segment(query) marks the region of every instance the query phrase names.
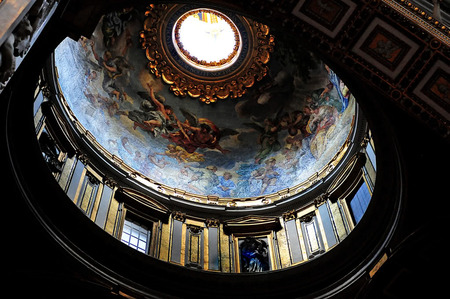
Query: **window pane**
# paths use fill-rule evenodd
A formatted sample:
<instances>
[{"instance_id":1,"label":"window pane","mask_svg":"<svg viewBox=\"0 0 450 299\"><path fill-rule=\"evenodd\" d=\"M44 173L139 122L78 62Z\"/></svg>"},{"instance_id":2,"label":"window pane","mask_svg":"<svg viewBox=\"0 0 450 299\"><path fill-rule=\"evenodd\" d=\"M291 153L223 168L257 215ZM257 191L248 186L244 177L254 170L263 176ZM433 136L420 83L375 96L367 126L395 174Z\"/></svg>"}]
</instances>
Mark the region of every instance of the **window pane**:
<instances>
[{"instance_id":1,"label":"window pane","mask_svg":"<svg viewBox=\"0 0 450 299\"><path fill-rule=\"evenodd\" d=\"M135 249L141 252L146 253L150 236L151 231L144 226L140 226L140 225L127 219L125 219L124 225L122 230L122 234L121 238L122 242Z\"/></svg>"},{"instance_id":2,"label":"window pane","mask_svg":"<svg viewBox=\"0 0 450 299\"><path fill-rule=\"evenodd\" d=\"M34 115L36 115L36 113L40 107L44 99L42 92L39 92L35 100L34 105Z\"/></svg>"},{"instance_id":3,"label":"window pane","mask_svg":"<svg viewBox=\"0 0 450 299\"><path fill-rule=\"evenodd\" d=\"M371 145L369 141L368 144L366 148L367 155L373 166L376 171L376 159L374 150Z\"/></svg>"},{"instance_id":4,"label":"window pane","mask_svg":"<svg viewBox=\"0 0 450 299\"><path fill-rule=\"evenodd\" d=\"M353 198L350 202L350 206L352 210L353 215L355 219L355 223L358 223L362 217L366 210L371 198L371 196L367 186L364 182L360 187L357 192Z\"/></svg>"},{"instance_id":5,"label":"window pane","mask_svg":"<svg viewBox=\"0 0 450 299\"><path fill-rule=\"evenodd\" d=\"M131 234L132 236L137 238L139 234L139 233L134 227L131 231Z\"/></svg>"},{"instance_id":6,"label":"window pane","mask_svg":"<svg viewBox=\"0 0 450 299\"><path fill-rule=\"evenodd\" d=\"M144 249L145 251L146 246L146 242L140 241L138 242L138 246L140 249Z\"/></svg>"},{"instance_id":7,"label":"window pane","mask_svg":"<svg viewBox=\"0 0 450 299\"><path fill-rule=\"evenodd\" d=\"M130 235L131 233L131 229L128 225L124 225L123 229L123 233L126 234Z\"/></svg>"},{"instance_id":8,"label":"window pane","mask_svg":"<svg viewBox=\"0 0 450 299\"><path fill-rule=\"evenodd\" d=\"M142 232L141 234L140 232L139 239L142 243L143 242L147 242L147 234L145 232Z\"/></svg>"},{"instance_id":9,"label":"window pane","mask_svg":"<svg viewBox=\"0 0 450 299\"><path fill-rule=\"evenodd\" d=\"M138 239L134 237L131 237L130 240L130 244L136 246L137 246Z\"/></svg>"},{"instance_id":10,"label":"window pane","mask_svg":"<svg viewBox=\"0 0 450 299\"><path fill-rule=\"evenodd\" d=\"M209 255L209 269L212 270L219 270L219 250L218 246L219 236L219 231L217 227L211 227L208 229L208 233L209 239L208 237Z\"/></svg>"}]
</instances>

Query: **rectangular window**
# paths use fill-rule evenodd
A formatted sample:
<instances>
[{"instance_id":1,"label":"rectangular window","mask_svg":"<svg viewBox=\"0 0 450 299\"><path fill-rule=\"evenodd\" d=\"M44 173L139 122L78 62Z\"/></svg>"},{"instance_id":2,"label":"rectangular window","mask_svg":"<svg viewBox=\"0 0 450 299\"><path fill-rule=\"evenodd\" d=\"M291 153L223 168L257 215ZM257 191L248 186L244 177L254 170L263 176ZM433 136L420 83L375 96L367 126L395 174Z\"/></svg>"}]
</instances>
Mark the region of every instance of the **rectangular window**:
<instances>
[{"instance_id":1,"label":"rectangular window","mask_svg":"<svg viewBox=\"0 0 450 299\"><path fill-rule=\"evenodd\" d=\"M366 166L362 167L364 178L365 178L367 183L370 190L373 191L374 187L375 174L373 170L369 169L368 170L367 163L371 164L369 163L371 162L366 162Z\"/></svg>"},{"instance_id":2,"label":"rectangular window","mask_svg":"<svg viewBox=\"0 0 450 299\"><path fill-rule=\"evenodd\" d=\"M370 142L368 142L366 149L367 156L368 156L370 161L373 166L375 171L376 171L376 159L375 152Z\"/></svg>"},{"instance_id":3,"label":"rectangular window","mask_svg":"<svg viewBox=\"0 0 450 299\"><path fill-rule=\"evenodd\" d=\"M39 92L35 99L34 106L34 110L33 108L34 114L34 119L35 131L37 135L39 131L40 132L44 124L45 118L41 108L41 104L43 103L44 99L42 92Z\"/></svg>"},{"instance_id":4,"label":"rectangular window","mask_svg":"<svg viewBox=\"0 0 450 299\"><path fill-rule=\"evenodd\" d=\"M127 245L137 250L146 254L148 253L149 246L151 238L151 228L149 228L136 222L129 219L125 219L122 231L121 241Z\"/></svg>"},{"instance_id":5,"label":"rectangular window","mask_svg":"<svg viewBox=\"0 0 450 299\"><path fill-rule=\"evenodd\" d=\"M366 210L368 206L371 199L371 195L369 191L368 187L365 182L363 182L354 196L350 201L350 205L351 211L356 225L359 221L360 221Z\"/></svg>"},{"instance_id":6,"label":"rectangular window","mask_svg":"<svg viewBox=\"0 0 450 299\"><path fill-rule=\"evenodd\" d=\"M36 114L41 106L41 105L44 100L44 98L42 92L39 92L36 97L34 103L33 112L34 110L34 115L36 115Z\"/></svg>"}]
</instances>

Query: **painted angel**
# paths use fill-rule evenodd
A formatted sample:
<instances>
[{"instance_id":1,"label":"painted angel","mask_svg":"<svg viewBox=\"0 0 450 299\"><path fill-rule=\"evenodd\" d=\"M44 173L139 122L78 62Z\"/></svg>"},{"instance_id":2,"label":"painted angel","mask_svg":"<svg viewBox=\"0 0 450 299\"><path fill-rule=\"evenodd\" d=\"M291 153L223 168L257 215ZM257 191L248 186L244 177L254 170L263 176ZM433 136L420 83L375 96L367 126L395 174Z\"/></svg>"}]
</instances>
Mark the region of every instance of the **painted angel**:
<instances>
[{"instance_id":1,"label":"painted angel","mask_svg":"<svg viewBox=\"0 0 450 299\"><path fill-rule=\"evenodd\" d=\"M150 88L149 96L144 99L141 103L140 110L134 110L126 113L129 119L134 120L134 128L139 127L146 131L151 132L155 137L163 134L167 134L172 131L177 127L179 127L179 121L174 113L173 108L168 105L165 105L163 98L155 96L153 89L148 83L149 90ZM143 96L142 92L137 94Z\"/></svg>"},{"instance_id":2,"label":"painted angel","mask_svg":"<svg viewBox=\"0 0 450 299\"><path fill-rule=\"evenodd\" d=\"M245 125L254 129L259 133L258 143L260 144L260 149L257 154L255 158L255 163L259 163L267 157L272 153L281 149L281 145L278 139L278 132L280 131L280 127L276 120L270 118L266 118L263 123L261 123L254 121L251 123L245 123Z\"/></svg>"},{"instance_id":3,"label":"painted angel","mask_svg":"<svg viewBox=\"0 0 450 299\"><path fill-rule=\"evenodd\" d=\"M176 132L164 135L162 136L182 147L188 152L191 153L195 152L199 148L203 148L216 149L223 153L228 153L229 151L222 148L219 143L220 139L226 136L239 134L237 131L230 129L219 129L211 120L204 118L199 118L194 114L184 109L179 108L186 119L184 123L180 123L180 130Z\"/></svg>"}]
</instances>

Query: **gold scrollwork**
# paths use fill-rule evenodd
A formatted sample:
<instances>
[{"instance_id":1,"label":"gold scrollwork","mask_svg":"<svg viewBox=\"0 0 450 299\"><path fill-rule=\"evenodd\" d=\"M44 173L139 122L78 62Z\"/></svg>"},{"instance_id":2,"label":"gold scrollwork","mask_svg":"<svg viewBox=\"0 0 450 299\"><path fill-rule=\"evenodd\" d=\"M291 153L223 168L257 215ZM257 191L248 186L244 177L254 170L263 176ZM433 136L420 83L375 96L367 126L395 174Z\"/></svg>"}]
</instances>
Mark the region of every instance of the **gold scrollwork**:
<instances>
[{"instance_id":1,"label":"gold scrollwork","mask_svg":"<svg viewBox=\"0 0 450 299\"><path fill-rule=\"evenodd\" d=\"M170 54L164 46L162 36L162 32L165 21L169 15L171 10L168 5L150 5L145 14L144 28L140 33L140 41L142 47L145 51L148 62L147 66L150 72L170 85L170 90L178 97L190 96L208 104L215 102L219 99L236 98L242 97L248 88L252 87L256 82L261 80L267 75L268 71L267 63L268 63L275 44L273 36L269 34L269 27L263 24L244 18L243 18L248 26L249 37L248 39L252 46L249 48L249 52L236 70L232 71L227 75L219 78L211 77L200 77L176 65L170 58Z\"/></svg>"}]
</instances>

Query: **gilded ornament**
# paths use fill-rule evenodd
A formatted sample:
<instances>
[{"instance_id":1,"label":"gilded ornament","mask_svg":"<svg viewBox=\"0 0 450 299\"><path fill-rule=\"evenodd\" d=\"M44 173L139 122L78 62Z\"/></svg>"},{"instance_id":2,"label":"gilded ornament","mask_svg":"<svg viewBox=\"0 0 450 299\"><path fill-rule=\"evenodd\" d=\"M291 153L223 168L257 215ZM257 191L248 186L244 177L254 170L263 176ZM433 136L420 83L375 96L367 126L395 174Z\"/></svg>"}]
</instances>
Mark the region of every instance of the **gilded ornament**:
<instances>
[{"instance_id":1,"label":"gilded ornament","mask_svg":"<svg viewBox=\"0 0 450 299\"><path fill-rule=\"evenodd\" d=\"M268 74L268 63L275 44L274 38L269 32L269 26L241 17L242 23L246 26L248 35L247 44L248 53L239 61L239 65L234 67L232 71L227 70L219 75L206 71L199 75L179 65L171 52L163 36L167 30L166 26L171 15L184 6L176 5L150 5L145 14L144 28L140 33L140 40L148 61L148 69L154 76L163 80L166 84L170 85L169 89L177 96L182 97L190 96L208 104L221 100L229 98L233 99L242 97L248 88L252 87L256 82L261 80ZM225 60L210 62L201 61L184 50L183 54L194 63L206 67L226 64L238 54L239 44ZM176 27L174 37L176 43L181 44ZM194 13L200 10L194 10L188 13ZM235 37L240 33L235 32Z\"/></svg>"}]
</instances>

